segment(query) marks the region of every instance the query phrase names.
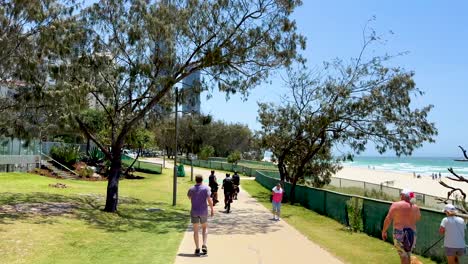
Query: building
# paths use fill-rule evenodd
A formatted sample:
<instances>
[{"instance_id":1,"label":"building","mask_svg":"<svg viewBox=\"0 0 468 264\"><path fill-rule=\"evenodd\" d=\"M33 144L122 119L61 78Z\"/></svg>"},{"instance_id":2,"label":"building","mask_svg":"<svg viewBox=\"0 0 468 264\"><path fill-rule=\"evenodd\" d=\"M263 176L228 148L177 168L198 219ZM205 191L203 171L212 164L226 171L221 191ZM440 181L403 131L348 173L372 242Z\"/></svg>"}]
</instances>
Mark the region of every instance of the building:
<instances>
[{"instance_id":1,"label":"building","mask_svg":"<svg viewBox=\"0 0 468 264\"><path fill-rule=\"evenodd\" d=\"M38 139L26 140L3 137L0 134L0 172L24 171L28 171L39 166L40 162L40 143ZM21 87L26 84L22 82L12 81L0 81L0 99L3 99L14 96L15 87Z\"/></svg>"},{"instance_id":2,"label":"building","mask_svg":"<svg viewBox=\"0 0 468 264\"><path fill-rule=\"evenodd\" d=\"M181 100L182 104L182 111L185 113L200 114L201 110L200 89L201 75L199 71L196 71L184 79L182 83L182 96Z\"/></svg>"}]
</instances>

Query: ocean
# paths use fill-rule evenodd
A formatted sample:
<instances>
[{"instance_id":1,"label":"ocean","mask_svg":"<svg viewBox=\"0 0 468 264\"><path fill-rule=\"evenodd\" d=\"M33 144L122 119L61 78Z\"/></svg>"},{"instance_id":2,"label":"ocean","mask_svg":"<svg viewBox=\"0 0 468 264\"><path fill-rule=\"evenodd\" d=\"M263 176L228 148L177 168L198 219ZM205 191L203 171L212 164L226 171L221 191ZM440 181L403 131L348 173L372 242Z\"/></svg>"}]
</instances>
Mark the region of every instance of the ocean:
<instances>
[{"instance_id":1,"label":"ocean","mask_svg":"<svg viewBox=\"0 0 468 264\"><path fill-rule=\"evenodd\" d=\"M460 159L460 157L455 158L441 157L399 157L401 158L393 157L355 157L353 162L344 162L343 166L351 166L381 170L399 172L403 172L420 174L422 176L430 176L434 173L440 173L444 176L452 175L446 169L452 167L457 174L464 176L468 176L468 162L463 162L455 161L455 159Z\"/></svg>"}]
</instances>

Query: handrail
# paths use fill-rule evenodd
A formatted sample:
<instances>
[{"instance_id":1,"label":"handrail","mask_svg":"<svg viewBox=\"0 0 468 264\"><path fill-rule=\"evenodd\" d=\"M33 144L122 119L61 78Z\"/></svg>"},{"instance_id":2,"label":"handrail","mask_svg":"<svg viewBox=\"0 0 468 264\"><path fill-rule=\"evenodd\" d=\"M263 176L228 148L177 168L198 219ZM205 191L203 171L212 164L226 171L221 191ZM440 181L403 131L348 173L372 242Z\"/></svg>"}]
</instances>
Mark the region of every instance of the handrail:
<instances>
[{"instance_id":1,"label":"handrail","mask_svg":"<svg viewBox=\"0 0 468 264\"><path fill-rule=\"evenodd\" d=\"M51 157L45 154L41 151L40 150L40 154L50 159L59 165L64 168L68 171L72 173L77 176L79 176L79 174L72 170L71 170L67 167Z\"/></svg>"}]
</instances>

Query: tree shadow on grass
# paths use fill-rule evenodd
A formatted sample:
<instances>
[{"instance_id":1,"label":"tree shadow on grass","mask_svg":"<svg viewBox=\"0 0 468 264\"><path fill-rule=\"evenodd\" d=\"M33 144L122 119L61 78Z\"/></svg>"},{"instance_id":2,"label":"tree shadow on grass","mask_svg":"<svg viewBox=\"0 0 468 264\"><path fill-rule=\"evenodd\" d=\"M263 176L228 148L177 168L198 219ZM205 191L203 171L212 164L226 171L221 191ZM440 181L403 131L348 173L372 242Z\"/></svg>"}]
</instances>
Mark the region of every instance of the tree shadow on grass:
<instances>
[{"instance_id":1,"label":"tree shadow on grass","mask_svg":"<svg viewBox=\"0 0 468 264\"><path fill-rule=\"evenodd\" d=\"M99 195L89 194L68 196L59 194L37 192L35 193L0 193L0 224L10 224L20 220L30 221L35 224L54 224L58 223L58 216L68 217L85 221L94 228L102 229L111 232L120 232L139 231L151 233L162 234L173 232L183 232L187 229L188 213L183 210L170 208L167 204L154 202L145 202L141 200L127 197L120 197L119 210L117 213L107 213L102 210L105 202L105 198ZM147 208L160 208L163 210L147 210Z\"/></svg>"}]
</instances>

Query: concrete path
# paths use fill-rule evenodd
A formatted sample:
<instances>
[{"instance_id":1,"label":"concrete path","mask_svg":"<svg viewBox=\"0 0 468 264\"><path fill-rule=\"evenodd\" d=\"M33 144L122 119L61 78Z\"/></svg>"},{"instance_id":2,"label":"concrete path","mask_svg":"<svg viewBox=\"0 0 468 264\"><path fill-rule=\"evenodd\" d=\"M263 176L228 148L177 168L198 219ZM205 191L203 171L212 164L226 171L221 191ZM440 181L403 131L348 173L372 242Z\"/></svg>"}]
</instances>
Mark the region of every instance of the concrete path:
<instances>
[{"instance_id":1,"label":"concrete path","mask_svg":"<svg viewBox=\"0 0 468 264\"><path fill-rule=\"evenodd\" d=\"M200 257L194 256L194 246L192 229L190 225L180 245L175 264L194 264L198 263L211 264L286 264L308 264L313 263L344 264L341 261L308 239L284 221L274 221L269 210L260 204L242 189L238 198L231 206L232 210L230 214L225 214L222 203L215 206L215 216L209 219L208 238L208 256ZM207 178L210 170L196 168L195 173L200 174ZM217 174L218 180L222 180L222 176ZM223 199L222 193L218 198Z\"/></svg>"}]
</instances>

